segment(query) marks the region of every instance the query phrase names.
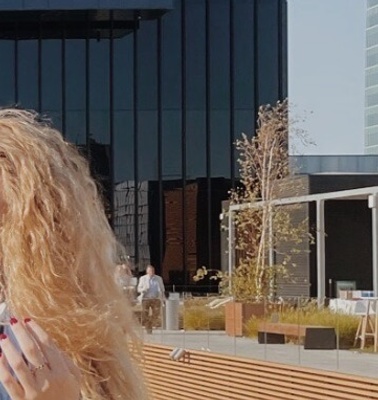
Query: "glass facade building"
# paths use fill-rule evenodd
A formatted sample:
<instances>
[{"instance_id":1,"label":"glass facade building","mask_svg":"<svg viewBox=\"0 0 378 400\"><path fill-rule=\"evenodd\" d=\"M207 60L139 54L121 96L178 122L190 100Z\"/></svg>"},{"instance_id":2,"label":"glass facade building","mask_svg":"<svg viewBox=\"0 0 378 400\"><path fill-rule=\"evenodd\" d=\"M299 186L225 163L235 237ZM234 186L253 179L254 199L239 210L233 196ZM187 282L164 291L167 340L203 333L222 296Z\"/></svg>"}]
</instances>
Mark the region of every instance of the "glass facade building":
<instances>
[{"instance_id":1,"label":"glass facade building","mask_svg":"<svg viewBox=\"0 0 378 400\"><path fill-rule=\"evenodd\" d=\"M378 0L367 0L366 40L366 52L365 75L365 152L368 154L378 154Z\"/></svg>"},{"instance_id":2,"label":"glass facade building","mask_svg":"<svg viewBox=\"0 0 378 400\"><path fill-rule=\"evenodd\" d=\"M66 138L80 147L90 160L93 172L103 188L109 219L119 239L125 246L132 260L142 270L150 261L168 283L187 285L197 267L220 268L220 223L221 201L227 199L229 189L234 186L238 176L237 158L233 143L242 132L253 134L258 106L285 98L287 94L287 67L286 0L62 0L0 1L0 105L35 109L47 116Z\"/></svg>"}]
</instances>

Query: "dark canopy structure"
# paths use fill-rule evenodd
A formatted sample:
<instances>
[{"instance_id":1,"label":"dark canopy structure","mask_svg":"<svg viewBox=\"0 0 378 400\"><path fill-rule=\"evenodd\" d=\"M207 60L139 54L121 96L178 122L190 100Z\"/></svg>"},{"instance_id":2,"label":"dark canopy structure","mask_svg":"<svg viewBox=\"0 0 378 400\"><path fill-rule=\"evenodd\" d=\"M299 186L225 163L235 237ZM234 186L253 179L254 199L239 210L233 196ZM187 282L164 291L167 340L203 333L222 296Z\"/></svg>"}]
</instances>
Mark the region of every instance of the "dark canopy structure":
<instances>
[{"instance_id":1,"label":"dark canopy structure","mask_svg":"<svg viewBox=\"0 0 378 400\"><path fill-rule=\"evenodd\" d=\"M104 1L92 0L16 0L8 1L0 0L0 39L57 39L63 36L67 38L94 38L101 39L110 37L110 30L114 38L121 37L137 29L141 20L157 18L173 8L173 0L108 0Z\"/></svg>"}]
</instances>

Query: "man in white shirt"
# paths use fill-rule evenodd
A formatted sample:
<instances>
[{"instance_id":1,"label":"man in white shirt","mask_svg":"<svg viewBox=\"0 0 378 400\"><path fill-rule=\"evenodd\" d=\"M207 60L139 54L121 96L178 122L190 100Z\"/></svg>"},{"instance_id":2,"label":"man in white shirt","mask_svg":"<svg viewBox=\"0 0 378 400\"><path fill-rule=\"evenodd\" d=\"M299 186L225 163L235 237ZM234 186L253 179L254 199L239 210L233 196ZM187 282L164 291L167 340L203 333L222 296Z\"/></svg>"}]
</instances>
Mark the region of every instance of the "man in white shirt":
<instances>
[{"instance_id":1,"label":"man in white shirt","mask_svg":"<svg viewBox=\"0 0 378 400\"><path fill-rule=\"evenodd\" d=\"M142 295L142 324L145 326L147 333L152 333L152 327L158 325L158 322L161 315L161 307L165 297L165 289L163 281L161 277L155 274L155 269L152 265L148 265L146 269L146 274L140 278L137 290Z\"/></svg>"}]
</instances>

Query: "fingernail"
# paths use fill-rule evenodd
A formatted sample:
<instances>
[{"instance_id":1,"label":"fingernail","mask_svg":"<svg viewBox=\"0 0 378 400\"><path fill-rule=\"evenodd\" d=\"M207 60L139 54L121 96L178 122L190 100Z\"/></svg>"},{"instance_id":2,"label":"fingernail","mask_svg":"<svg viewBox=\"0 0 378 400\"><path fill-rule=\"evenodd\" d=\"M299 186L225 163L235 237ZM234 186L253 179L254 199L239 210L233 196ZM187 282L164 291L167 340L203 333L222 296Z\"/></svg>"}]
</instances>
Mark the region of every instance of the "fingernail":
<instances>
[{"instance_id":1,"label":"fingernail","mask_svg":"<svg viewBox=\"0 0 378 400\"><path fill-rule=\"evenodd\" d=\"M0 334L0 341L3 340L7 339L7 335L3 334Z\"/></svg>"},{"instance_id":2,"label":"fingernail","mask_svg":"<svg viewBox=\"0 0 378 400\"><path fill-rule=\"evenodd\" d=\"M11 317L13 318L10 318L10 324L13 325L17 323L18 321L15 317Z\"/></svg>"},{"instance_id":3,"label":"fingernail","mask_svg":"<svg viewBox=\"0 0 378 400\"><path fill-rule=\"evenodd\" d=\"M24 323L28 323L32 321L31 320L30 318L25 318L24 321Z\"/></svg>"}]
</instances>

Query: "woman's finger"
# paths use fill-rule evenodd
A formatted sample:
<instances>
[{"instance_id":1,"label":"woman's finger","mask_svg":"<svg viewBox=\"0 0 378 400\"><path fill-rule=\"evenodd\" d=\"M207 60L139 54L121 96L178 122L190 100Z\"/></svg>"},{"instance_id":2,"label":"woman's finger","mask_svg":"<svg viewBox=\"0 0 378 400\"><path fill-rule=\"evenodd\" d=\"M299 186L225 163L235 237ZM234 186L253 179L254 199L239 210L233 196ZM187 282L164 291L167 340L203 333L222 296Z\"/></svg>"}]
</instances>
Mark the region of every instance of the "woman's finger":
<instances>
[{"instance_id":1,"label":"woman's finger","mask_svg":"<svg viewBox=\"0 0 378 400\"><path fill-rule=\"evenodd\" d=\"M24 398L24 390L21 386L17 380L12 374L8 363L5 354L0 354L0 381L11 398L13 400L18 400Z\"/></svg>"},{"instance_id":2,"label":"woman's finger","mask_svg":"<svg viewBox=\"0 0 378 400\"><path fill-rule=\"evenodd\" d=\"M13 317L10 321L12 331L21 350L21 351L32 368L36 368L41 365L49 362L45 358L38 345L30 333L26 328L24 324Z\"/></svg>"},{"instance_id":3,"label":"woman's finger","mask_svg":"<svg viewBox=\"0 0 378 400\"><path fill-rule=\"evenodd\" d=\"M7 335L1 333L0 340L1 350L13 372L16 378L23 388L28 390L34 387L34 378L32 373L23 356L15 347Z\"/></svg>"},{"instance_id":4,"label":"woman's finger","mask_svg":"<svg viewBox=\"0 0 378 400\"><path fill-rule=\"evenodd\" d=\"M61 367L67 367L60 351L46 332L33 320L25 319L25 326L30 332L37 343L41 352L48 363L49 368L57 372L63 369Z\"/></svg>"}]
</instances>

